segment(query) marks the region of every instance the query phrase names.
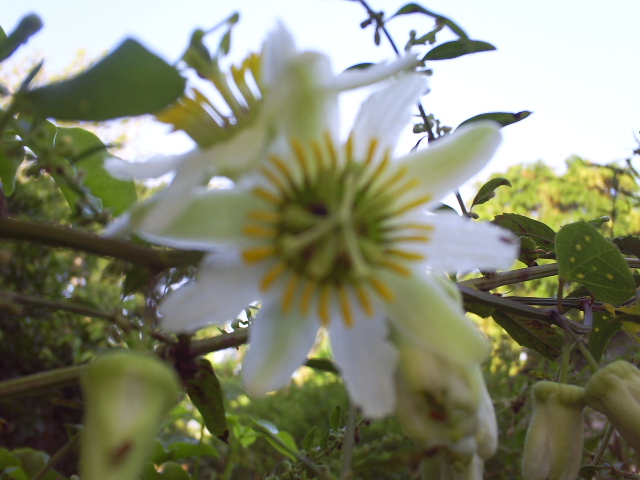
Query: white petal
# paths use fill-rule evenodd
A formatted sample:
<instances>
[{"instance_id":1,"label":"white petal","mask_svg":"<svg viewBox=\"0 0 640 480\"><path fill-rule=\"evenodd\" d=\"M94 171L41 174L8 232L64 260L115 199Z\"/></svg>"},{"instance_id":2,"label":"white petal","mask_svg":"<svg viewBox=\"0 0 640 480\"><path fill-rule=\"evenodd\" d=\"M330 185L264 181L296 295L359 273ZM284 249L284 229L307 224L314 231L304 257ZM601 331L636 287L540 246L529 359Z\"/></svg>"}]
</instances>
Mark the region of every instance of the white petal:
<instances>
[{"instance_id":1,"label":"white petal","mask_svg":"<svg viewBox=\"0 0 640 480\"><path fill-rule=\"evenodd\" d=\"M374 93L363 103L354 123L353 132L355 144L355 154L361 156L367 153L370 139L375 138L379 141L381 150L388 149L392 151L402 130L407 124L411 117L411 109L415 107L416 103L421 95L426 93L427 85L425 78L417 75L406 75L397 81Z\"/></svg>"},{"instance_id":2,"label":"white petal","mask_svg":"<svg viewBox=\"0 0 640 480\"><path fill-rule=\"evenodd\" d=\"M352 401L362 409L365 416L372 418L381 418L394 412L396 401L394 379L398 356L397 352L388 339L388 327L383 316L369 318L360 311L356 311L355 325L351 328L347 328L337 317L332 321L329 330L330 338L334 357L340 369L341 374Z\"/></svg>"},{"instance_id":3,"label":"white petal","mask_svg":"<svg viewBox=\"0 0 640 480\"><path fill-rule=\"evenodd\" d=\"M383 275L382 279L392 288L396 296L395 300L387 305L390 319L398 332L404 336L404 340L430 350L448 360L464 364L481 362L489 355L489 345L476 326L466 317L460 304L451 297L435 278L428 274L417 271L410 278L393 274Z\"/></svg>"},{"instance_id":4,"label":"white petal","mask_svg":"<svg viewBox=\"0 0 640 480\"><path fill-rule=\"evenodd\" d=\"M246 191L235 188L226 190L221 189L196 192L190 196L183 206L181 215L168 225L164 225L148 220L143 207L138 211L132 212L133 217L140 217L137 221L139 235L152 242L177 248L209 249L223 244L245 245L250 239L243 234L242 230L247 219L247 212L258 209L264 209L264 203ZM152 204L149 208L157 208Z\"/></svg>"},{"instance_id":5,"label":"white petal","mask_svg":"<svg viewBox=\"0 0 640 480\"><path fill-rule=\"evenodd\" d=\"M149 179L156 178L174 171L184 160L186 156L158 156L144 162L130 162L114 157L107 158L104 163L104 167L112 176L122 179Z\"/></svg>"},{"instance_id":6,"label":"white petal","mask_svg":"<svg viewBox=\"0 0 640 480\"><path fill-rule=\"evenodd\" d=\"M450 272L466 272L476 269L484 271L510 268L518 257L519 251L519 243L517 237L511 232L488 223L479 223L455 214L441 214L431 215L420 212L422 216L421 222L433 227L429 242L409 245L405 248L416 250L426 256L425 265L434 270Z\"/></svg>"},{"instance_id":7,"label":"white petal","mask_svg":"<svg viewBox=\"0 0 640 480\"><path fill-rule=\"evenodd\" d=\"M254 396L262 396L268 392L284 387L289 381L293 373L304 361L315 342L319 324L312 316L303 316L295 308L285 314L280 307L281 300L280 292L271 292L263 298L263 306L250 327L249 338L249 347L242 364L242 371L245 387L248 394Z\"/></svg>"},{"instance_id":8,"label":"white petal","mask_svg":"<svg viewBox=\"0 0 640 480\"><path fill-rule=\"evenodd\" d=\"M417 61L415 55L407 55L391 62L374 65L365 69L355 69L349 70L336 77L331 87L336 90L343 91L357 88L375 83L390 77L399 72L411 69L417 65Z\"/></svg>"},{"instance_id":9,"label":"white petal","mask_svg":"<svg viewBox=\"0 0 640 480\"><path fill-rule=\"evenodd\" d=\"M498 147L501 139L499 124L491 121L483 121L469 124L457 129L453 134L440 138L429 144L428 148L412 153L398 160L398 165L406 165L409 169L408 178L416 178L421 180L422 185L419 190L422 195L426 193L432 196L432 201L436 202L455 190L477 173L487 164Z\"/></svg>"},{"instance_id":10,"label":"white petal","mask_svg":"<svg viewBox=\"0 0 640 480\"><path fill-rule=\"evenodd\" d=\"M199 269L196 281L180 287L167 295L160 304L160 312L162 316L162 328L169 331L178 332L192 332L209 324L214 323L222 324L227 321L234 318L251 303L259 299L258 280L261 272L244 264L237 254L231 253L227 254L217 253L205 258Z\"/></svg>"}]
</instances>

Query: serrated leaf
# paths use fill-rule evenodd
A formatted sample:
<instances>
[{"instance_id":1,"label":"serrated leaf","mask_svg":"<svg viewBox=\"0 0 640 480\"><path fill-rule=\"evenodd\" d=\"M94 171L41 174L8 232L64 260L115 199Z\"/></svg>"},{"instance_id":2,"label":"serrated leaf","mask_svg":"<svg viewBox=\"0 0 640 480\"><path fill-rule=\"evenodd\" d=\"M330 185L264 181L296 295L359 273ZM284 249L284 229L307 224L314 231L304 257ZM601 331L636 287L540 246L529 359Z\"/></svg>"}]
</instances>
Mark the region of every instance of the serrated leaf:
<instances>
[{"instance_id":1,"label":"serrated leaf","mask_svg":"<svg viewBox=\"0 0 640 480\"><path fill-rule=\"evenodd\" d=\"M551 360L555 360L560 355L564 338L550 325L537 320L496 310L491 317L520 345L534 350Z\"/></svg>"},{"instance_id":2,"label":"serrated leaf","mask_svg":"<svg viewBox=\"0 0 640 480\"><path fill-rule=\"evenodd\" d=\"M55 139L55 145L61 150L67 150L72 153L67 159L72 160L82 184L89 189L91 195L101 200L103 208L109 208L115 216L120 215L138 200L134 182L117 179L111 176L103 167L105 159L111 156L102 142L95 134L80 128L68 128L58 127Z\"/></svg>"},{"instance_id":3,"label":"serrated leaf","mask_svg":"<svg viewBox=\"0 0 640 480\"><path fill-rule=\"evenodd\" d=\"M174 102L184 92L185 82L176 69L132 39L127 39L114 51L88 70L73 78L28 91L20 95L17 104L21 111L27 110L43 117L51 117L63 120L78 120L97 121L156 112Z\"/></svg>"},{"instance_id":4,"label":"serrated leaf","mask_svg":"<svg viewBox=\"0 0 640 480\"><path fill-rule=\"evenodd\" d=\"M24 148L21 143L14 139L4 139L0 143L0 179L5 196L10 196L13 194L15 187L15 179L18 169L24 158Z\"/></svg>"},{"instance_id":5,"label":"serrated leaf","mask_svg":"<svg viewBox=\"0 0 640 480\"><path fill-rule=\"evenodd\" d=\"M200 357L197 361L197 372L191 377L186 379L186 390L189 397L202 416L205 425L211 434L226 442L228 437L228 430L225 415L222 392L219 381L217 378L209 361Z\"/></svg>"},{"instance_id":6,"label":"serrated leaf","mask_svg":"<svg viewBox=\"0 0 640 480\"><path fill-rule=\"evenodd\" d=\"M486 182L480 189L476 195L472 203L472 207L478 205L485 203L489 200L495 196L495 191L498 187L503 186L512 186L509 180L501 177L496 177L498 178L493 178Z\"/></svg>"},{"instance_id":7,"label":"serrated leaf","mask_svg":"<svg viewBox=\"0 0 640 480\"><path fill-rule=\"evenodd\" d=\"M422 59L422 61L431 61L451 59L459 57L464 55L482 52L496 50L494 46L489 43L481 41L466 39L462 39L453 41L446 42L437 46L428 52Z\"/></svg>"},{"instance_id":8,"label":"serrated leaf","mask_svg":"<svg viewBox=\"0 0 640 480\"><path fill-rule=\"evenodd\" d=\"M616 318L608 312L599 312L594 315L593 326L588 338L588 348L593 357L596 362L599 362L610 340L616 333L622 329L622 324L619 319Z\"/></svg>"},{"instance_id":9,"label":"serrated leaf","mask_svg":"<svg viewBox=\"0 0 640 480\"><path fill-rule=\"evenodd\" d=\"M627 300L635 294L635 281L627 264L619 249L611 242L601 235L595 227L586 222L582 221L563 226L556 236L556 255L560 277L567 281L577 282L587 287L597 299L603 302L615 304L620 304Z\"/></svg>"},{"instance_id":10,"label":"serrated leaf","mask_svg":"<svg viewBox=\"0 0 640 480\"><path fill-rule=\"evenodd\" d=\"M529 111L522 111L517 113L505 112L495 112L480 114L466 120L459 124L457 128L463 125L479 121L488 120L494 121L498 123L503 127L513 124L525 119L533 113Z\"/></svg>"}]
</instances>

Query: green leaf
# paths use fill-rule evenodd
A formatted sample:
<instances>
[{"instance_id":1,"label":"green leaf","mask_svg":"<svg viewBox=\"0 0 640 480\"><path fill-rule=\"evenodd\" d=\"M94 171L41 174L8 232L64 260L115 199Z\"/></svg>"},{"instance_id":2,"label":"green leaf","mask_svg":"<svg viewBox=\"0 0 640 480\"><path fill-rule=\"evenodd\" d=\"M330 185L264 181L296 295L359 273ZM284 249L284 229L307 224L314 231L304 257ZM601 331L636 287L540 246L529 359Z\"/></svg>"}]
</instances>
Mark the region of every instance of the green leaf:
<instances>
[{"instance_id":1,"label":"green leaf","mask_svg":"<svg viewBox=\"0 0 640 480\"><path fill-rule=\"evenodd\" d=\"M519 261L530 267L536 264L535 262L541 253L554 250L556 233L548 226L541 222L522 215L511 213L506 213L495 217L492 223L510 230L521 238Z\"/></svg>"},{"instance_id":2,"label":"green leaf","mask_svg":"<svg viewBox=\"0 0 640 480\"><path fill-rule=\"evenodd\" d=\"M330 419L329 423L332 430L338 430L342 427L343 423L343 414L342 409L340 405L336 405L332 411L330 415Z\"/></svg>"},{"instance_id":3,"label":"green leaf","mask_svg":"<svg viewBox=\"0 0 640 480\"><path fill-rule=\"evenodd\" d=\"M438 22L447 26L459 37L467 39L468 37L464 30L458 26L455 22L444 16L435 13L415 3L409 3L400 8L394 15L389 18L389 20L398 16L419 13L432 17Z\"/></svg>"},{"instance_id":4,"label":"green leaf","mask_svg":"<svg viewBox=\"0 0 640 480\"><path fill-rule=\"evenodd\" d=\"M128 271L125 276L125 279L123 283L122 298L126 297L131 294L137 292L141 292L145 286L149 285L154 276L153 272L147 267L143 265L133 265Z\"/></svg>"},{"instance_id":5,"label":"green leaf","mask_svg":"<svg viewBox=\"0 0 640 480\"><path fill-rule=\"evenodd\" d=\"M495 310L491 317L520 345L535 350L550 360L554 360L560 355L563 342L563 336L558 333L551 325L526 317Z\"/></svg>"},{"instance_id":6,"label":"green leaf","mask_svg":"<svg viewBox=\"0 0 640 480\"><path fill-rule=\"evenodd\" d=\"M3 29L0 38L0 62L11 56L19 47L27 42L31 36L38 32L42 28L43 24L40 18L34 14L29 14L22 18L20 22L13 32L7 36Z\"/></svg>"},{"instance_id":7,"label":"green leaf","mask_svg":"<svg viewBox=\"0 0 640 480\"><path fill-rule=\"evenodd\" d=\"M475 197L472 203L472 207L478 205L485 203L489 200L495 196L495 190L500 186L512 186L509 180L501 177L491 179L482 186Z\"/></svg>"},{"instance_id":8,"label":"green leaf","mask_svg":"<svg viewBox=\"0 0 640 480\"><path fill-rule=\"evenodd\" d=\"M593 326L588 338L588 348L593 357L596 362L599 362L610 340L616 333L622 329L622 323L611 314L607 312L599 312L594 315Z\"/></svg>"},{"instance_id":9,"label":"green leaf","mask_svg":"<svg viewBox=\"0 0 640 480\"><path fill-rule=\"evenodd\" d=\"M615 304L620 304L627 300L635 294L635 281L627 264L619 249L613 243L609 241L593 226L586 222L583 221L563 226L556 236L556 254L559 272L559 276L565 280L579 283L587 287L597 299L603 302Z\"/></svg>"},{"instance_id":10,"label":"green leaf","mask_svg":"<svg viewBox=\"0 0 640 480\"><path fill-rule=\"evenodd\" d=\"M58 127L55 139L55 145L62 151L68 151L67 158L75 167L82 182L82 185L88 188L91 194L101 200L103 208L109 208L115 216L119 215L129 208L137 199L134 181L125 181L112 177L103 167L105 159L111 156L105 146L97 136L91 132L80 128L66 128Z\"/></svg>"},{"instance_id":11,"label":"green leaf","mask_svg":"<svg viewBox=\"0 0 640 480\"><path fill-rule=\"evenodd\" d=\"M632 255L636 257L636 258L640 258L640 237L633 235L628 235L623 237L618 237L613 239L613 243L618 247L623 254L628 255Z\"/></svg>"},{"instance_id":12,"label":"green leaf","mask_svg":"<svg viewBox=\"0 0 640 480\"><path fill-rule=\"evenodd\" d=\"M0 180L2 183L2 187L6 196L10 196L13 194L15 187L15 177L20 166L24 158L24 148L21 143L13 138L5 138L0 141Z\"/></svg>"},{"instance_id":13,"label":"green leaf","mask_svg":"<svg viewBox=\"0 0 640 480\"><path fill-rule=\"evenodd\" d=\"M216 449L211 445L207 443L197 442L193 443L185 442L177 442L170 444L167 448L168 453L170 456L171 460L175 460L196 457L209 457L218 458L219 455Z\"/></svg>"},{"instance_id":14,"label":"green leaf","mask_svg":"<svg viewBox=\"0 0 640 480\"><path fill-rule=\"evenodd\" d=\"M255 425L255 429L265 438L272 447L282 454L295 461L297 459L296 455L298 451L298 448L292 436L287 432L283 431L279 431L273 423L263 420L253 420Z\"/></svg>"},{"instance_id":15,"label":"green leaf","mask_svg":"<svg viewBox=\"0 0 640 480\"><path fill-rule=\"evenodd\" d=\"M486 42L467 39L462 39L454 41L446 42L437 46L428 52L422 59L422 61L430 61L452 59L465 55L475 53L496 50L494 46Z\"/></svg>"},{"instance_id":16,"label":"green leaf","mask_svg":"<svg viewBox=\"0 0 640 480\"><path fill-rule=\"evenodd\" d=\"M480 114L466 120L459 124L457 128L463 125L479 121L490 120L497 122L503 127L516 123L529 117L532 113L528 111L522 111L517 113L503 112L495 112Z\"/></svg>"},{"instance_id":17,"label":"green leaf","mask_svg":"<svg viewBox=\"0 0 640 480\"><path fill-rule=\"evenodd\" d=\"M317 426L313 426L307 433L303 439L302 444L303 449L307 452L310 452L314 441L316 432L318 427Z\"/></svg>"},{"instance_id":18,"label":"green leaf","mask_svg":"<svg viewBox=\"0 0 640 480\"><path fill-rule=\"evenodd\" d=\"M339 373L337 368L334 362L328 359L322 358L312 358L307 360L305 364L308 367L318 370L333 373Z\"/></svg>"},{"instance_id":19,"label":"green leaf","mask_svg":"<svg viewBox=\"0 0 640 480\"><path fill-rule=\"evenodd\" d=\"M185 82L176 69L132 39L128 39L109 55L88 70L71 79L28 91L20 95L18 107L44 117L51 117L63 120L80 120L97 121L156 112L164 108L176 100L184 92Z\"/></svg>"},{"instance_id":20,"label":"green leaf","mask_svg":"<svg viewBox=\"0 0 640 480\"><path fill-rule=\"evenodd\" d=\"M597 228L599 228L609 222L610 222L611 218L608 216L602 216L600 217L595 219L589 220L588 221L589 224Z\"/></svg>"},{"instance_id":21,"label":"green leaf","mask_svg":"<svg viewBox=\"0 0 640 480\"><path fill-rule=\"evenodd\" d=\"M202 415L204 423L211 434L226 442L229 434L225 416L222 392L219 381L213 370L210 362L203 358L197 359L197 372L191 377L186 380L186 390L192 402Z\"/></svg>"}]
</instances>

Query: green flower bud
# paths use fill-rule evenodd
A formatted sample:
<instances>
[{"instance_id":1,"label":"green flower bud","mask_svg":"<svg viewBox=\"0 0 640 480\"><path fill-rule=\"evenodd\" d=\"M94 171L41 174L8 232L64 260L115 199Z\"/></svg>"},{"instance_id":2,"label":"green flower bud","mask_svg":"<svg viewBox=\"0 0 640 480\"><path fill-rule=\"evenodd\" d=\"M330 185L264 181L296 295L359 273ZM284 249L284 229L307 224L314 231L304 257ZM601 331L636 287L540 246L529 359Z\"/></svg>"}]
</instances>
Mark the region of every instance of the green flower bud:
<instances>
[{"instance_id":1,"label":"green flower bud","mask_svg":"<svg viewBox=\"0 0 640 480\"><path fill-rule=\"evenodd\" d=\"M532 394L533 402L533 411L525 442L522 470L523 480L575 480L581 464L583 443L583 410L585 405L582 387L545 381L540 381L534 385Z\"/></svg>"},{"instance_id":2,"label":"green flower bud","mask_svg":"<svg viewBox=\"0 0 640 480\"><path fill-rule=\"evenodd\" d=\"M133 480L137 478L150 452L153 442L164 416L177 401L181 388L175 371L159 358L138 352L119 350L99 356L84 371L81 380L85 401L84 429L81 442L80 473L82 480Z\"/></svg>"},{"instance_id":3,"label":"green flower bud","mask_svg":"<svg viewBox=\"0 0 640 480\"><path fill-rule=\"evenodd\" d=\"M586 404L607 416L610 422L623 437L636 451L640 454L640 370L627 361L619 360L608 365L593 375L585 387L584 396Z\"/></svg>"}]
</instances>

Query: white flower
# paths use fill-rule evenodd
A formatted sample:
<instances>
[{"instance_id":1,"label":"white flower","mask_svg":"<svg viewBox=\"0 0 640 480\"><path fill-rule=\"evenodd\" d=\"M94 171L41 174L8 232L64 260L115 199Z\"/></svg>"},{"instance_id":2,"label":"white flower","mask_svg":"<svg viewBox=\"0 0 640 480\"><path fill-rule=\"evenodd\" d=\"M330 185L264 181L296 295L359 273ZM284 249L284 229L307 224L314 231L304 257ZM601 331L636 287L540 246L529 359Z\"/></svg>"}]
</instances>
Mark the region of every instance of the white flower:
<instances>
[{"instance_id":1,"label":"white flower","mask_svg":"<svg viewBox=\"0 0 640 480\"><path fill-rule=\"evenodd\" d=\"M454 216L429 215L425 210L484 166L499 144L499 127L492 122L474 124L407 156L393 160L390 155L402 126L410 119L410 109L426 87L423 79L411 74L371 95L361 108L348 140L341 146L329 132L322 139L302 142L292 138L289 155L272 155L269 162L229 190L202 190L190 196L188 208L170 224L159 226L133 218L141 237L170 246L208 248L213 251L201 266L197 280L169 294L160 307L165 329L189 332L208 323L224 321L258 298L263 305L250 330L249 348L242 366L247 391L255 396L284 386L312 348L320 325L328 329L335 358L353 401L371 418L393 413L395 405L394 377L398 352L388 339L389 323L416 346L465 364L481 362L488 353L487 343L468 322L460 305L427 270L430 265L450 271L472 268L508 268L517 256L518 246L514 235L492 226L479 224ZM135 213L144 216L144 208Z\"/></svg>"},{"instance_id":2,"label":"white flower","mask_svg":"<svg viewBox=\"0 0 640 480\"><path fill-rule=\"evenodd\" d=\"M291 36L282 24L278 24L265 41L261 55L251 55L238 67L232 67L231 75L225 75L214 60L207 78L217 91L224 105L218 105L196 89L177 103L158 115L158 119L185 131L197 142L198 148L184 155L171 157L157 157L143 163L132 163L113 158L107 160L104 167L117 178L156 178L174 171L173 182L154 199L155 208L146 211L145 222L160 225L169 223L182 213L190 191L195 187L206 185L214 175L225 176L236 179L260 163L271 148L277 150L282 144L281 139L295 137L302 142L316 137L338 123L338 97L341 92L378 82L415 65L415 56L406 56L390 63L377 65L364 70L349 71L334 77L328 56L315 52L298 51ZM126 217L111 229L111 233L131 228Z\"/></svg>"}]
</instances>

